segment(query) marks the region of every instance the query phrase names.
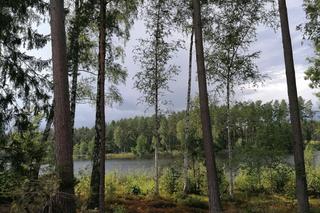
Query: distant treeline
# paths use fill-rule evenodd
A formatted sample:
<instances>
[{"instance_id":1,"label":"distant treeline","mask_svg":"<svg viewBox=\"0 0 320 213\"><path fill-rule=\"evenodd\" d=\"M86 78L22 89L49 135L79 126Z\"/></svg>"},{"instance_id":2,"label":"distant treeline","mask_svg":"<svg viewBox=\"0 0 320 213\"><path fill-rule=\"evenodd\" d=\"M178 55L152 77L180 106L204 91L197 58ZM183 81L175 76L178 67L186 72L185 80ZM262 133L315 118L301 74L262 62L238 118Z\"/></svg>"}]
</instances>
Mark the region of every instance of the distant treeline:
<instances>
[{"instance_id":1,"label":"distant treeline","mask_svg":"<svg viewBox=\"0 0 320 213\"><path fill-rule=\"evenodd\" d=\"M292 148L291 143L291 130L288 106L287 102L283 100L279 100L263 103L262 101L250 102L236 102L231 108L231 119L230 123L231 135L231 139L236 153L244 151L259 155L261 159L265 155L266 158L272 157L272 153L277 152L277 157L280 153L285 154L290 153ZM132 152L141 157L145 155L153 152L153 140L154 119L151 117L145 117L140 116L132 118L122 119L118 121L113 121L107 124L106 131L106 153L115 153ZM188 139L184 138L185 124L185 111L176 112L161 117L160 133L161 141L160 150L163 152L171 152L175 150L182 150L182 146L185 140L187 141L191 155L202 156L202 137L198 100L193 100L190 117L191 120L190 135ZM226 111L226 106L211 104L210 108L212 116L212 129L214 137L215 150L218 152L227 148ZM307 142L313 140L318 140L320 136L318 130L319 122L314 119L314 115L313 106L311 101L307 101L300 97L299 99L304 139ZM85 158L90 159L93 149L95 133L94 128L83 127L75 130L74 154L75 158Z\"/></svg>"}]
</instances>

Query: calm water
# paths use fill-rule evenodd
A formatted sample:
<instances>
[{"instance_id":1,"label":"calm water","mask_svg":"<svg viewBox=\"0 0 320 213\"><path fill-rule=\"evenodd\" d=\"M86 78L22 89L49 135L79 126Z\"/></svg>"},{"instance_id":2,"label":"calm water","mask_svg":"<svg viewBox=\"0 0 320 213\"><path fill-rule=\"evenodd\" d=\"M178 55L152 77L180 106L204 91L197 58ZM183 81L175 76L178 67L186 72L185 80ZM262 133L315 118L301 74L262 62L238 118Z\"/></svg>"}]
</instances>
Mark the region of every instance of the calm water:
<instances>
[{"instance_id":1,"label":"calm water","mask_svg":"<svg viewBox=\"0 0 320 213\"><path fill-rule=\"evenodd\" d=\"M154 159L137 159L133 160L121 159L115 159L113 160L109 160L105 161L106 171L106 175L110 172L117 172L122 174L134 172L144 172L150 174L154 172ZM90 174L92 167L92 162L88 160L74 160L74 172L76 176L83 174ZM160 159L159 165L161 169L177 163L175 159ZM314 158L314 164L318 166L320 165L320 151L316 151ZM293 156L288 156L285 161L291 165L294 166ZM218 157L218 161L223 161L219 155Z\"/></svg>"},{"instance_id":2,"label":"calm water","mask_svg":"<svg viewBox=\"0 0 320 213\"><path fill-rule=\"evenodd\" d=\"M112 160L106 160L105 162L106 170L106 174L108 174L108 172L118 172L123 174L133 172L140 172L153 173L154 169L154 160L152 159L137 159L133 160L121 159L116 159ZM88 160L75 160L74 163L74 171L75 175L86 174L90 174L91 172L92 166L92 162ZM171 159L160 159L159 163L160 167L164 168L168 166L175 161Z\"/></svg>"}]
</instances>

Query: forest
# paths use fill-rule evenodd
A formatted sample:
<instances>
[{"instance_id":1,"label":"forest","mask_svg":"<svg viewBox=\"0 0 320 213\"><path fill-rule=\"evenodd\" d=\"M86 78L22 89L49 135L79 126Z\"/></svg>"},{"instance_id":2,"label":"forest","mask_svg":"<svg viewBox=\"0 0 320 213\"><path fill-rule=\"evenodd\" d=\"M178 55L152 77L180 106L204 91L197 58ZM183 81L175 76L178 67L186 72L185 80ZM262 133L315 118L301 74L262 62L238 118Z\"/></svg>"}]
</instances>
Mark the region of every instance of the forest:
<instances>
[{"instance_id":1,"label":"forest","mask_svg":"<svg viewBox=\"0 0 320 213\"><path fill-rule=\"evenodd\" d=\"M74 213L78 212L121 213L175 213L270 212L299 213L320 212L320 134L319 103L320 71L320 51L318 47L320 27L320 0L79 0L0 0L0 213ZM269 50L270 57L264 57L263 46L272 46L270 41L279 39L283 45ZM269 88L272 92L270 100L257 88ZM275 32L263 40L261 34L267 29ZM94 115L80 111L84 108L94 107ZM315 99L301 90L302 84L308 85L308 91ZM280 83L280 92L285 92L286 97L280 97L275 88ZM303 12L304 19L295 20L299 9ZM301 60L306 66L303 70L303 82L300 78ZM297 42L305 47L310 55L297 48ZM273 64L281 64L281 73L275 70ZM123 108L130 108L133 113L129 115L124 113ZM132 34L140 35L132 46ZM251 94L257 94L255 99L245 99ZM273 79L277 75L284 76L283 80ZM138 108L134 104L140 105L143 109L135 113ZM278 53L283 57L273 57L272 53ZM94 117L94 126L87 123ZM132 51L128 52L126 47L131 45ZM177 56L184 57L180 64ZM303 38L295 37L297 31ZM115 110L120 111L120 116L116 116ZM132 82L133 89L126 84ZM295 27L290 22L299 23ZM125 63L130 56L132 61Z\"/></svg>"}]
</instances>

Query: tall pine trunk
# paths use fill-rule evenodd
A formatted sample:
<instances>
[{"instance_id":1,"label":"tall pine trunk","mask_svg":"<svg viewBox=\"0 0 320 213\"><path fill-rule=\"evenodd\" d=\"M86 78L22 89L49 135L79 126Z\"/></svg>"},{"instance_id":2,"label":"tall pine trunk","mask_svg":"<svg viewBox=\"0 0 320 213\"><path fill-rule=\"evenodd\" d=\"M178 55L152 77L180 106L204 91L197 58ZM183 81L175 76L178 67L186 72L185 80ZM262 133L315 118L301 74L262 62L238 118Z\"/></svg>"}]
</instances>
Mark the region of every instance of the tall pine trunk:
<instances>
[{"instance_id":1,"label":"tall pine trunk","mask_svg":"<svg viewBox=\"0 0 320 213\"><path fill-rule=\"evenodd\" d=\"M293 139L294 156L296 179L296 194L298 202L298 208L299 212L304 213L309 213L309 205L307 191L307 185L305 168L303 142L299 108L297 92L296 83L293 55L291 39L289 26L288 19L287 9L285 0L279 0L279 9L281 24L282 38L286 71L287 84L288 90L289 104L290 116L292 129Z\"/></svg>"},{"instance_id":2,"label":"tall pine trunk","mask_svg":"<svg viewBox=\"0 0 320 213\"><path fill-rule=\"evenodd\" d=\"M189 62L188 81L187 102L186 115L186 120L185 135L184 154L184 172L183 170L184 178L184 185L183 190L185 194L187 194L189 190L188 168L189 167L188 150L188 143L190 136L190 110L191 98L191 94L192 70L193 46L194 34L194 30L192 27L192 30L190 38L189 58Z\"/></svg>"},{"instance_id":3,"label":"tall pine trunk","mask_svg":"<svg viewBox=\"0 0 320 213\"><path fill-rule=\"evenodd\" d=\"M100 13L99 36L99 66L97 88L96 113L96 122L95 127L96 133L94 149L93 158L93 166L91 178L91 186L90 195L89 208L94 208L99 207L99 212L105 212L105 205L104 203L105 199L104 195L105 187L105 127L106 129L105 122L105 69L106 47L106 0L100 0Z\"/></svg>"},{"instance_id":4,"label":"tall pine trunk","mask_svg":"<svg viewBox=\"0 0 320 213\"><path fill-rule=\"evenodd\" d=\"M71 213L75 212L74 187L73 164L72 154L73 152L71 131L71 118L70 114L69 91L68 78L66 46L65 20L64 5L64 0L51 0L50 3L51 25L52 51L53 70L54 92L54 98L55 102L54 107L54 138L56 162L56 168L60 179L59 192L56 197L54 207L54 212L66 212Z\"/></svg>"},{"instance_id":5,"label":"tall pine trunk","mask_svg":"<svg viewBox=\"0 0 320 213\"><path fill-rule=\"evenodd\" d=\"M218 179L214 150L213 149L213 141L210 115L209 110L208 99L207 86L204 57L203 40L202 32L201 17L200 0L193 0L194 16L193 21L195 32L196 53L198 74L199 94L200 104L201 118L202 128L204 147L206 168L207 170L208 190L209 198L209 212L212 213L222 212L222 208L220 198Z\"/></svg>"}]
</instances>

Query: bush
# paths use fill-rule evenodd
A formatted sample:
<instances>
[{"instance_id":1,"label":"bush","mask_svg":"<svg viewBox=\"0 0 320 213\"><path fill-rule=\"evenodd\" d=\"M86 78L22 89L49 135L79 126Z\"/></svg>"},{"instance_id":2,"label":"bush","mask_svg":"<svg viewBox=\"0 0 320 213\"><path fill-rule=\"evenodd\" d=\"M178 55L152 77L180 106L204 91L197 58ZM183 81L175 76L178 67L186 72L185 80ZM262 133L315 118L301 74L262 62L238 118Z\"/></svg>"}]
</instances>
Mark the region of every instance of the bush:
<instances>
[{"instance_id":1,"label":"bush","mask_svg":"<svg viewBox=\"0 0 320 213\"><path fill-rule=\"evenodd\" d=\"M307 175L308 191L309 193L313 195L320 196L320 168L311 168L313 169L308 168L307 171L308 171Z\"/></svg>"},{"instance_id":2,"label":"bush","mask_svg":"<svg viewBox=\"0 0 320 213\"><path fill-rule=\"evenodd\" d=\"M160 178L160 188L165 192L163 193L167 193L171 195L178 192L182 191L182 186L181 173L177 168L173 167L169 167L164 170L163 174Z\"/></svg>"},{"instance_id":3,"label":"bush","mask_svg":"<svg viewBox=\"0 0 320 213\"><path fill-rule=\"evenodd\" d=\"M192 194L203 195L207 195L208 191L206 168L201 162L198 166L195 177L194 178L193 171L189 170L189 175L190 191L188 191ZM221 195L223 195L227 192L229 184L225 175L222 169L218 167L217 169L218 175L219 188L220 190Z\"/></svg>"},{"instance_id":4,"label":"bush","mask_svg":"<svg viewBox=\"0 0 320 213\"><path fill-rule=\"evenodd\" d=\"M285 193L288 188L288 187L285 186L291 181L292 177L294 177L294 169L285 164L280 164L273 168L264 168L262 172L262 183L263 187L267 192L272 193Z\"/></svg>"},{"instance_id":5,"label":"bush","mask_svg":"<svg viewBox=\"0 0 320 213\"><path fill-rule=\"evenodd\" d=\"M238 174L235 179L235 188L243 192L250 193L255 193L259 192L264 191L264 190L261 184L258 183L262 180L260 179L259 181L259 176L257 173L247 169L240 169Z\"/></svg>"}]
</instances>

